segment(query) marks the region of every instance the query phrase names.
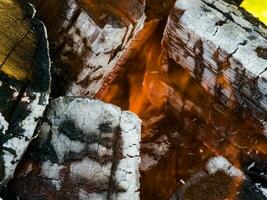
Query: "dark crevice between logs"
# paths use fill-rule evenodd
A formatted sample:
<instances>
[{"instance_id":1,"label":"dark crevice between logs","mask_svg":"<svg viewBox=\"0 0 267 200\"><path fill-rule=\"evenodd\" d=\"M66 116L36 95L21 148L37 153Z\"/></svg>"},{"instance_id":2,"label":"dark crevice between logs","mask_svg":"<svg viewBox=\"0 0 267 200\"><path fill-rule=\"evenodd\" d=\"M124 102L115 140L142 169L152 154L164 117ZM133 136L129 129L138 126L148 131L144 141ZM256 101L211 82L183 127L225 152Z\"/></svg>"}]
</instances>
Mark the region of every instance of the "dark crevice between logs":
<instances>
[{"instance_id":1,"label":"dark crevice between logs","mask_svg":"<svg viewBox=\"0 0 267 200\"><path fill-rule=\"evenodd\" d=\"M255 119L249 117L250 113L240 107L232 112L201 88L189 75L182 67L175 64L173 60L168 60L169 67L167 84L177 93L181 96L181 101L185 104L178 110L173 106L173 102L167 102L161 109L155 108L149 110L145 110L140 114L143 120L143 140L141 150L142 157L148 156L154 163L148 161L142 160L141 169L141 199L167 199L183 185L192 175L203 171L206 162L210 158L216 155L223 155L233 162L240 162L243 170L251 183L249 187L252 190L246 191L242 190L240 199L251 199L250 195L255 193L253 184L257 182L266 185L266 175L261 173L266 171L266 156L258 154L256 150L249 147L251 140L254 141L264 140L261 135L261 124ZM131 83L130 79L132 75L139 76L140 83L134 83L139 85L143 81L146 65L142 52L135 54L129 58L118 76L112 83L110 87L114 86L118 86L119 90L117 94L107 101L115 104L124 109L128 109L130 104L129 100ZM190 188L183 194L184 198L208 200L206 198L223 198L227 197L229 188L220 185L221 178L231 185L232 180L222 172L217 174L208 176L203 182L196 182L197 187ZM115 143L113 147L114 154L112 158L104 158L100 157L99 160L90 156L91 159L103 164L100 160L107 159L107 162L112 161L111 177L113 177L117 167L117 162L121 159L122 155L120 151L121 143L120 130L116 130ZM67 121L59 128L63 133L72 140L80 139L83 134L75 127L71 121ZM47 156L54 162L59 161L54 150L49 144L44 144L45 148L41 149L41 155L31 155L31 157L37 157L36 160L47 160ZM61 76L54 75L55 82L52 91L52 97L59 96L64 93L62 89L66 84L68 78ZM203 45L200 40L195 48L199 53L196 64L197 66L195 73L196 78L201 80L204 66L200 66L203 58ZM206 197L202 190L205 185L209 188L209 183L218 183L217 187L213 188L216 195L218 188L223 192L218 196L212 196ZM111 199L111 194L121 192L115 180L110 179L108 199ZM148 42L148 46L155 42L159 44L162 36L163 27L158 32L154 34ZM109 123L99 126L99 130L104 133L110 131ZM232 148L238 152L237 158L227 152L227 148ZM189 101L194 104L194 109L188 111L185 102ZM148 126L145 124L156 115L158 117L157 121ZM184 86L181 80L184 76L189 78L188 85ZM266 56L265 49L258 49L259 56ZM152 103L146 100L146 107L153 107ZM217 63L223 68L228 59L223 63ZM109 146L103 141L98 142L104 146ZM218 22L217 26L221 26L226 22ZM31 146L28 152L35 152ZM252 162L255 163L253 167L248 169ZM114 57L120 49L114 51ZM65 132L70 129L76 131L72 132ZM150 165L147 171L145 164ZM197 111L197 109L202 109L203 113ZM90 140L90 138L82 138L82 140ZM248 156L247 151L253 151ZM237 130L238 133L231 133ZM56 56L58 52L52 54ZM244 185L249 184L245 181ZM228 15L226 20L230 19ZM242 188L248 188L242 185ZM163 26L166 22L162 22Z\"/></svg>"},{"instance_id":2,"label":"dark crevice between logs","mask_svg":"<svg viewBox=\"0 0 267 200\"><path fill-rule=\"evenodd\" d=\"M258 56L259 57L265 59L267 59L267 48L261 47L257 47L256 51Z\"/></svg>"}]
</instances>

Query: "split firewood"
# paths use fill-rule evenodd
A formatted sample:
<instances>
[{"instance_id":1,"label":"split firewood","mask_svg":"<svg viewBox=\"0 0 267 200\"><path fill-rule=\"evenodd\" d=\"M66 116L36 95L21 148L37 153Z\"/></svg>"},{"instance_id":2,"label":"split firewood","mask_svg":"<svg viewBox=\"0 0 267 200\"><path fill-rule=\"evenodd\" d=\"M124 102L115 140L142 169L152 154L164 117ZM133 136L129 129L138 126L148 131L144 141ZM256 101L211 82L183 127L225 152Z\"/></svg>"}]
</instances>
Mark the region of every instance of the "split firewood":
<instances>
[{"instance_id":1,"label":"split firewood","mask_svg":"<svg viewBox=\"0 0 267 200\"><path fill-rule=\"evenodd\" d=\"M42 122L37 130L39 136L30 149L24 161L20 166L14 179L10 182L8 194L23 199L122 199L139 199L139 161L140 163L139 151L141 123L138 117L130 112L123 111L118 107L95 100L91 100L86 98L66 97L62 97L52 101L50 106Z\"/></svg>"},{"instance_id":2,"label":"split firewood","mask_svg":"<svg viewBox=\"0 0 267 200\"><path fill-rule=\"evenodd\" d=\"M113 78L128 55L135 44L141 41L138 37L138 32L142 29L145 19L144 9L145 5L143 1L137 0L130 1L126 0L112 0L108 1L90 0L89 1L83 0L53 0L49 1L43 0L33 1L37 7L37 12L47 27L49 36L51 40L51 46L53 46L53 57L57 60L61 61L56 63L59 76L65 75L68 83L66 87L67 93L70 95L84 96L93 97L100 94Z\"/></svg>"},{"instance_id":3,"label":"split firewood","mask_svg":"<svg viewBox=\"0 0 267 200\"><path fill-rule=\"evenodd\" d=\"M22 3L16 0L12 1L0 1L0 43L1 47L0 52L0 136L0 187L4 186L12 177L16 167L32 138L39 119L42 115L45 108L48 103L48 99L50 90L50 62L46 30L42 22L37 19L34 15L35 11L31 5Z\"/></svg>"},{"instance_id":4,"label":"split firewood","mask_svg":"<svg viewBox=\"0 0 267 200\"><path fill-rule=\"evenodd\" d=\"M164 35L163 44L167 51L170 58L188 70L194 78L200 82L203 87L213 95L217 97L226 105L234 109L237 104L250 109L254 112L257 117L266 119L267 103L267 61L266 52L267 38L266 40L267 30L263 24L259 22L244 10L235 5L226 2L222 0L215 1L207 0L177 0L174 8L170 14Z\"/></svg>"}]
</instances>

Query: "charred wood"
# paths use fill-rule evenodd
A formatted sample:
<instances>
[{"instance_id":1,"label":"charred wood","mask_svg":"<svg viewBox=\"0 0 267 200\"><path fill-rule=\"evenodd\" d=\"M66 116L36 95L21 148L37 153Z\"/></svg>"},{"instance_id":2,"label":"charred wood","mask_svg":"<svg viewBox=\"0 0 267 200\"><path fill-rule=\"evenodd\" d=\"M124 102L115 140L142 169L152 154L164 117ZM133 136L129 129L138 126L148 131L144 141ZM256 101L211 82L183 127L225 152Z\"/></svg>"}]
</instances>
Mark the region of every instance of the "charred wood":
<instances>
[{"instance_id":1,"label":"charred wood","mask_svg":"<svg viewBox=\"0 0 267 200\"><path fill-rule=\"evenodd\" d=\"M104 89L118 72L118 71L135 44L139 41L137 34L143 27L145 18L144 11L145 7L143 2L138 0L130 1L125 0L115 1L103 1L93 0L89 1L81 0L61 0L59 1L55 0L49 1L41 0L36 2L38 14L43 20L47 27L53 49L53 57L56 62L56 72L59 77L65 76L66 85L65 90L62 95L66 94L70 95L94 97L101 94ZM53 12L46 12L50 10Z\"/></svg>"},{"instance_id":2,"label":"charred wood","mask_svg":"<svg viewBox=\"0 0 267 200\"><path fill-rule=\"evenodd\" d=\"M189 179L185 182L183 186L172 196L171 200L181 199L196 200L207 200L218 199L216 200L233 199L240 200L244 199L251 200L255 199L262 200L267 199L260 185L252 183L249 179L247 179L241 171L231 164L223 157L218 156L210 159L207 163L205 169L195 174Z\"/></svg>"},{"instance_id":3,"label":"charred wood","mask_svg":"<svg viewBox=\"0 0 267 200\"><path fill-rule=\"evenodd\" d=\"M31 147L24 162L20 165L15 177L9 185L9 190L8 194L14 194L14 196L24 199L40 198L47 199L139 199L139 167L140 121L137 116L127 111L123 111L118 107L95 100L83 98L67 97L63 97L52 101L43 121L38 128L38 138Z\"/></svg>"},{"instance_id":4,"label":"charred wood","mask_svg":"<svg viewBox=\"0 0 267 200\"><path fill-rule=\"evenodd\" d=\"M1 46L0 57L1 66L0 71L0 153L0 187L3 187L13 176L16 166L22 157L34 135L34 131L37 125L39 119L42 115L47 105L50 91L50 62L47 38L46 29L42 22L37 19L34 15L35 11L31 5L17 1L0 1L0 42Z\"/></svg>"},{"instance_id":5,"label":"charred wood","mask_svg":"<svg viewBox=\"0 0 267 200\"><path fill-rule=\"evenodd\" d=\"M248 108L254 113L256 117L266 119L267 105L266 93L267 74L266 69L267 59L264 53L267 42L266 37L267 30L263 24L259 22L243 10L234 5L229 4L222 0L217 1L201 0L178 0L175 4L174 8L170 14L164 35L163 44L172 59L190 72L190 73L208 92L217 97L227 106L234 108L238 105Z\"/></svg>"}]
</instances>

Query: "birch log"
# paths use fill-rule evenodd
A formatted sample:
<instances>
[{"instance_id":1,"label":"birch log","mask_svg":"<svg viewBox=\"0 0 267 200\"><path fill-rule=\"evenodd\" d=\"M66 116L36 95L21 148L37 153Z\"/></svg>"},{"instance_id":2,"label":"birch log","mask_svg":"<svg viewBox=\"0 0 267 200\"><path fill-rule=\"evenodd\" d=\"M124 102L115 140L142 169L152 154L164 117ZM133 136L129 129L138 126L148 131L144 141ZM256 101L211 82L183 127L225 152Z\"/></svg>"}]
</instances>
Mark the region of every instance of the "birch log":
<instances>
[{"instance_id":1,"label":"birch log","mask_svg":"<svg viewBox=\"0 0 267 200\"><path fill-rule=\"evenodd\" d=\"M122 111L117 107L110 104L106 104L100 101L83 98L67 97L63 97L52 101L45 117L38 129L39 136L38 141L35 145L34 151L30 151L31 159L26 160L21 166L15 179L11 182L9 194L13 194L17 197L24 199L91 199L95 200L106 199L139 199L139 163L140 161L139 152L141 124L137 116L127 111Z\"/></svg>"},{"instance_id":2,"label":"birch log","mask_svg":"<svg viewBox=\"0 0 267 200\"><path fill-rule=\"evenodd\" d=\"M0 187L4 186L12 177L16 167L33 136L35 128L48 102L50 82L50 71L49 73L50 64L47 39L46 30L42 22L35 18L34 13L34 8L28 4L21 4L16 0L8 1L0 1L0 43L1 47L0 52L0 141Z\"/></svg>"},{"instance_id":3,"label":"birch log","mask_svg":"<svg viewBox=\"0 0 267 200\"><path fill-rule=\"evenodd\" d=\"M209 0L177 0L173 10L170 14L164 35L163 44L168 51L169 57L188 70L194 78L198 80L204 88L212 94L216 96L226 105L230 107L235 107L237 103L255 112L257 117L266 118L267 104L267 64L266 49L267 41L266 37L267 33L267 29L259 22L243 10L235 5L229 4L222 0L215 1Z\"/></svg>"},{"instance_id":4,"label":"birch log","mask_svg":"<svg viewBox=\"0 0 267 200\"><path fill-rule=\"evenodd\" d=\"M37 7L37 11L47 27L53 49L55 60L60 60L58 76L65 75L68 83L67 90L69 95L84 96L93 97L101 92L108 84L120 68L121 65L131 50L132 45L135 41L137 32L142 28L145 20L144 9L144 2L137 0L130 1L126 0L113 0L109 1L89 0L53 0L49 1L45 0L33 1Z\"/></svg>"}]
</instances>

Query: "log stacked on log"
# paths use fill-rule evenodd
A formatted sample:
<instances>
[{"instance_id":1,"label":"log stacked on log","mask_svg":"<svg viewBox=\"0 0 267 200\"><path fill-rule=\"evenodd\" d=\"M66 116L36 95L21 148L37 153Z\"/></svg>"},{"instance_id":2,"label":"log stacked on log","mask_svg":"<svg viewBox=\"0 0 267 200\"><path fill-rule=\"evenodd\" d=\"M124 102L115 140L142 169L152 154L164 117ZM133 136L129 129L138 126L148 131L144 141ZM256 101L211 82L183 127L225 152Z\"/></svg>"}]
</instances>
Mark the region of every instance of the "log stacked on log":
<instances>
[{"instance_id":1,"label":"log stacked on log","mask_svg":"<svg viewBox=\"0 0 267 200\"><path fill-rule=\"evenodd\" d=\"M215 97L211 95L192 78L189 73L178 65L172 60L168 60L165 51L160 47L161 34L159 31L151 36L150 40L146 43L138 54L131 58L125 66L126 70L111 86L110 95L106 99L111 102L125 107L129 107L138 112L143 121L142 125L141 162L140 168L141 174L141 199L168 199L173 192L185 182L186 182L191 175L196 173L203 168L209 157L217 155L222 155L235 164L250 177L253 172L247 172L246 169L253 163L258 166L253 170L255 175L252 179L254 183L259 181L264 182L265 167L267 148L266 149L267 138L262 134L263 128L261 122L251 118L250 113L243 110L234 111L221 104ZM131 94L134 89L139 92ZM132 98L135 94L137 98ZM130 104L138 105L136 107Z\"/></svg>"},{"instance_id":2,"label":"log stacked on log","mask_svg":"<svg viewBox=\"0 0 267 200\"><path fill-rule=\"evenodd\" d=\"M169 56L182 66L188 70L194 78L198 80L205 89L220 99L226 105L230 107L235 107L237 103L249 108L259 116L266 119L267 103L267 76L266 65L267 67L266 46L267 42L266 38L267 30L264 26L243 10L232 4L229 4L222 0L215 1L205 0L177 0L173 10L170 14L164 35L163 44L167 50Z\"/></svg>"},{"instance_id":3,"label":"log stacked on log","mask_svg":"<svg viewBox=\"0 0 267 200\"><path fill-rule=\"evenodd\" d=\"M115 0L107 1L91 0L87 1L83 0L54 0L50 1L42 0L32 2L36 4L38 14L47 26L49 35L54 49L54 56L60 60L64 68L68 70L57 72L62 74L67 72L68 80L67 90L69 95L86 96L93 97L97 94L101 93L102 89L107 85L120 68L135 42L137 33L143 27L145 18L144 11L145 7L143 1L135 0L131 1L125 0ZM46 12L49 10L53 12Z\"/></svg>"},{"instance_id":4,"label":"log stacked on log","mask_svg":"<svg viewBox=\"0 0 267 200\"><path fill-rule=\"evenodd\" d=\"M139 161L140 163L139 151L141 124L137 116L129 112L121 111L120 108L97 100L92 100L85 98L63 97L58 99L53 100L43 120L38 129L38 141L30 150L31 159L26 159L20 166L16 177L10 184L9 189L9 193L23 199L123 199L139 199Z\"/></svg>"},{"instance_id":5,"label":"log stacked on log","mask_svg":"<svg viewBox=\"0 0 267 200\"><path fill-rule=\"evenodd\" d=\"M223 155L242 170L251 179L253 183L259 183L266 184L266 179L264 178L266 162L267 145L267 139L262 133L262 127L260 122L254 121L247 115L242 116L240 113L233 112L220 104L194 81L187 72L179 68L177 65L173 64L174 66L169 67L169 75L170 79L168 83L169 91L175 91L170 94L168 103L170 107L168 112L160 113L164 116L148 130L142 129L144 136L149 130L149 135L153 135L151 139L146 139L141 147L142 151L142 160L141 167L142 177L141 182L142 186L141 193L143 197L148 199L168 197L171 191L182 184L180 181L186 181L196 169L201 170L203 160L212 155ZM248 167L254 163L255 169L247 171ZM175 183L176 179L177 186L173 184L168 185L170 182ZM161 188L162 184L169 186ZM175 118L169 118L173 114ZM169 178L162 178L164 176ZM150 182L154 183L152 186ZM177 125L176 129L174 124Z\"/></svg>"},{"instance_id":6,"label":"log stacked on log","mask_svg":"<svg viewBox=\"0 0 267 200\"><path fill-rule=\"evenodd\" d=\"M50 90L50 62L46 30L42 22L35 18L34 13L34 8L27 4L21 4L16 0L12 1L0 1L0 43L1 47L0 52L0 136L0 188L7 183L12 177L16 167L32 138L39 119L42 115L45 108L48 103L48 99ZM27 9L27 12L22 11Z\"/></svg>"},{"instance_id":7,"label":"log stacked on log","mask_svg":"<svg viewBox=\"0 0 267 200\"><path fill-rule=\"evenodd\" d=\"M163 40L164 50L161 45L164 20L159 20L167 15L174 0L146 0L146 10L143 0L50 0L31 0L38 8L38 12L47 25L53 48L52 53L56 66L54 73L58 74L67 72L67 95L96 97L100 98L103 90L118 71L130 53L136 55L128 60L125 66L129 65L131 69L120 75L123 81L118 81L104 99L116 99L120 106L128 107L140 115L144 120L142 132L142 163L140 167L142 178L141 199L167 199L182 184L186 184L182 196L187 199L225 198L232 178L226 171L233 168L228 161L223 163L222 173L207 167L205 174L192 182L187 178L198 172L202 172L207 159L216 155L222 155L238 167L234 171L242 170L245 176L249 177L251 183L250 192L257 194L259 190L254 183L266 185L267 139L263 133L265 124L247 115L247 109L239 113L224 106L216 100L215 96L233 109L238 103L251 108L264 119L266 111L266 48L266 30L238 7L228 4L231 0L178 0L169 18ZM119 108L102 102L81 97L63 97L53 100L37 129L37 123L48 101L50 80L49 73L50 62L49 58L46 31L42 23L33 16L35 11L29 5L25 7L27 18L23 18L22 8L17 1L6 0L0 3L0 12L5 11L0 17L4 22L3 26L10 30L10 34L0 30L1 44L4 48L0 50L1 71L0 78L0 112L1 150L0 181L3 186L12 176L17 164L32 138L35 130L37 139L31 146L16 172L15 177L5 189L7 198L38 199L139 199L139 170L140 120L130 112L124 112ZM209 188L215 192L207 195L203 188ZM15 21L18 32L10 27ZM218 187L224 195L217 195ZM149 16L144 23L144 12ZM147 42L140 51L140 46L142 42ZM56 81L55 88L62 89ZM240 192L235 187L231 192ZM198 81L197 84L187 71ZM182 70L177 63L188 70ZM52 92L58 96L57 90ZM151 35L157 28L157 33ZM168 60L167 54L172 60Z\"/></svg>"},{"instance_id":8,"label":"log stacked on log","mask_svg":"<svg viewBox=\"0 0 267 200\"><path fill-rule=\"evenodd\" d=\"M123 75L121 79L114 83L118 92L112 97L111 102L117 103L125 97L119 93L128 90L126 86L141 88L137 91L145 90L145 97L140 92L135 94L140 98L145 98L144 103L139 113L143 120L142 129L142 134L141 155L142 161L140 166L141 174L141 198L148 199L168 199L170 194L193 174L198 172L203 167L203 163L210 156L218 155L223 155L236 164L245 172L251 163L255 162L255 165L259 165L256 170L254 183L260 179L263 181L265 170L261 168L265 165L267 149L265 144L267 143L266 137L262 134L263 128L260 122L250 117L248 112L241 110L237 112L230 109L220 103L202 87L183 69L171 60L166 59L166 55L161 49L158 37L154 34L138 55L132 58L132 62L127 63L127 68L135 70L129 70ZM141 78L131 84L126 82L136 76ZM164 100L164 103L160 108L158 102ZM149 55L149 60L145 61L144 55ZM251 159L248 157L247 153L251 155ZM263 163L256 161L261 159ZM251 160L245 163L244 160ZM140 53L145 50L145 54ZM170 109L165 110L166 107Z\"/></svg>"}]
</instances>

